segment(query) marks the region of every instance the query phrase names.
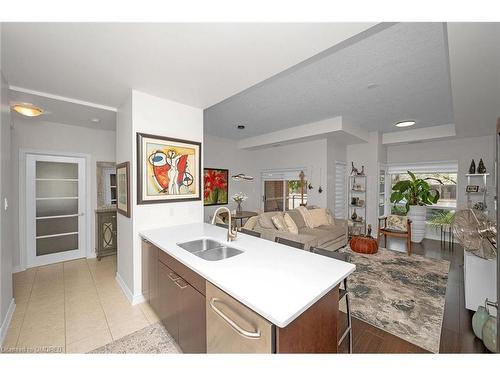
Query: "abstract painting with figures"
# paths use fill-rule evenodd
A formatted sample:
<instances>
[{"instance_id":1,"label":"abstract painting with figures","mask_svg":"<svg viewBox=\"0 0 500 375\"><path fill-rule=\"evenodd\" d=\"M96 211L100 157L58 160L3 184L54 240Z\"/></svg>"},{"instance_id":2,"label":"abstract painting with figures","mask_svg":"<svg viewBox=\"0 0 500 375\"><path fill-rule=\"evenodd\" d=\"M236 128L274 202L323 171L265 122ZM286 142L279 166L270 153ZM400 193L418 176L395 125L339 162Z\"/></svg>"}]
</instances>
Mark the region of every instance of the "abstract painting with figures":
<instances>
[{"instance_id":1,"label":"abstract painting with figures","mask_svg":"<svg viewBox=\"0 0 500 375\"><path fill-rule=\"evenodd\" d=\"M138 204L160 203L195 200L201 200L201 143L140 133L137 133L138 191Z\"/></svg>"}]
</instances>

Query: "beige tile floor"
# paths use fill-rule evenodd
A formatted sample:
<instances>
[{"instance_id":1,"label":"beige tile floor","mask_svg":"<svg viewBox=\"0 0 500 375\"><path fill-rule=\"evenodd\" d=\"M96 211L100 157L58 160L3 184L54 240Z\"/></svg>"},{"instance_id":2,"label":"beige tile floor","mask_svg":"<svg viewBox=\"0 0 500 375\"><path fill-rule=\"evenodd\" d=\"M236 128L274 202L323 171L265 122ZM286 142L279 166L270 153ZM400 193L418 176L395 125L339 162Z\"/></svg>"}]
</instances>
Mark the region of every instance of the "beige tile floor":
<instances>
[{"instance_id":1,"label":"beige tile floor","mask_svg":"<svg viewBox=\"0 0 500 375\"><path fill-rule=\"evenodd\" d=\"M158 318L146 303L131 306L115 280L116 268L116 256L110 256L98 261L94 259L82 259L33 268L13 275L14 294L16 309L2 348L17 348L17 351L50 351L72 353L84 353L104 345L156 322Z\"/></svg>"}]
</instances>

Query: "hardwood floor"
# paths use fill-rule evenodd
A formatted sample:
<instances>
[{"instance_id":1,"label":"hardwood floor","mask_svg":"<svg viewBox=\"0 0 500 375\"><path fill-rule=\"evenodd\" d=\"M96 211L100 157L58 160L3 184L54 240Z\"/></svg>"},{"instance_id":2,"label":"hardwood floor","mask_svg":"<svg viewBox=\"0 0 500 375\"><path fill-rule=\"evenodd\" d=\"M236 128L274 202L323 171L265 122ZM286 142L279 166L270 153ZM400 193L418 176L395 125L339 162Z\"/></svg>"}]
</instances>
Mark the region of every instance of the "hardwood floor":
<instances>
[{"instance_id":1,"label":"hardwood floor","mask_svg":"<svg viewBox=\"0 0 500 375\"><path fill-rule=\"evenodd\" d=\"M425 239L421 244L413 244L412 249L414 254L437 259L445 259L450 261L445 307L440 346L440 353L488 353L481 340L477 339L472 331L471 320L473 313L465 308L463 280L463 248L456 243L453 250L442 247L439 241ZM382 330L357 319L353 318L353 353L425 353L427 351ZM396 239L388 239L387 248L396 250L401 249L406 249L404 240Z\"/></svg>"}]
</instances>

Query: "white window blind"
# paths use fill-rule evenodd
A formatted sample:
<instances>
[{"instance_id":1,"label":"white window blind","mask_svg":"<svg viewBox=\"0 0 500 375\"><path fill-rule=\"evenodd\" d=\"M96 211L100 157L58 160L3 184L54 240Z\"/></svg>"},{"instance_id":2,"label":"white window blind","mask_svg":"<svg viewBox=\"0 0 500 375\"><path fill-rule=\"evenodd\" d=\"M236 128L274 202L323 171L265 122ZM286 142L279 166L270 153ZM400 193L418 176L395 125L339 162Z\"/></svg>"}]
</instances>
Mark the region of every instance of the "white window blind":
<instances>
[{"instance_id":1,"label":"white window blind","mask_svg":"<svg viewBox=\"0 0 500 375\"><path fill-rule=\"evenodd\" d=\"M341 219L345 219L346 215L346 163L337 161L335 163L335 187L334 214L335 218Z\"/></svg>"},{"instance_id":2,"label":"white window blind","mask_svg":"<svg viewBox=\"0 0 500 375\"><path fill-rule=\"evenodd\" d=\"M408 163L394 163L388 165L388 174L396 174L407 173L408 169L414 173L456 173L458 170L458 161L438 161L434 162Z\"/></svg>"}]
</instances>

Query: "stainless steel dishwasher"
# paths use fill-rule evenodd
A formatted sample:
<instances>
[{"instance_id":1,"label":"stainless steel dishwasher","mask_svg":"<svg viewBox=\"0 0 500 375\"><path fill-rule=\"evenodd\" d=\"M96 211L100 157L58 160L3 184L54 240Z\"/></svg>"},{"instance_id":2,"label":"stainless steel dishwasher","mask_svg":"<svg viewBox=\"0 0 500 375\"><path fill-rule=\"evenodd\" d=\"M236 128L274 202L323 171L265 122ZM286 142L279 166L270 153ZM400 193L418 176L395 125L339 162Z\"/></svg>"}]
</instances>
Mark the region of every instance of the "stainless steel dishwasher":
<instances>
[{"instance_id":1,"label":"stainless steel dishwasher","mask_svg":"<svg viewBox=\"0 0 500 375\"><path fill-rule=\"evenodd\" d=\"M206 288L206 308L207 330L207 353L272 353L274 350L274 328L272 324L259 315L212 284L207 281Z\"/></svg>"}]
</instances>

